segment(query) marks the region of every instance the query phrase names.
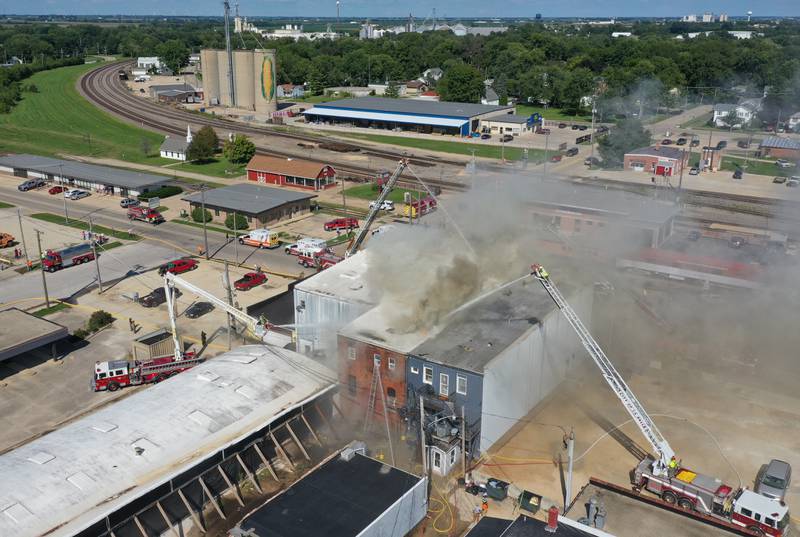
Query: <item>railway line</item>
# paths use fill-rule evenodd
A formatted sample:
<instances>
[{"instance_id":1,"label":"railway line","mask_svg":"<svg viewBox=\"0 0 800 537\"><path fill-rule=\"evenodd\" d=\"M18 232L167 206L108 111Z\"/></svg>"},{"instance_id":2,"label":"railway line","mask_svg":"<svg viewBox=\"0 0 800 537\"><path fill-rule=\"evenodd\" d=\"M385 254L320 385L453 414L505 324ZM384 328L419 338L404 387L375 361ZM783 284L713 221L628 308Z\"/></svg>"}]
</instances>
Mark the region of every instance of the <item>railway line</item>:
<instances>
[{"instance_id":1,"label":"railway line","mask_svg":"<svg viewBox=\"0 0 800 537\"><path fill-rule=\"evenodd\" d=\"M131 64L127 61L112 63L90 71L79 79L79 91L94 104L117 116L146 128L173 135L183 135L186 124L208 125L220 130L254 136L264 136L295 140L299 143L311 143L318 144L327 140L316 136L276 131L265 127L257 127L222 118L215 118L194 112L178 110L131 95L118 78L118 70ZM357 146L344 143L365 155L394 162L404 157L409 157L411 164L423 169L442 165L463 166L463 162L428 156L422 156ZM357 179L373 178L375 172L371 169L339 161L334 163L340 172ZM459 182L427 177L425 183L445 190L458 191L465 190L466 186ZM257 144L257 153L271 156L300 158L304 156L301 151L295 153ZM403 180L401 186L418 186L410 177Z\"/></svg>"}]
</instances>

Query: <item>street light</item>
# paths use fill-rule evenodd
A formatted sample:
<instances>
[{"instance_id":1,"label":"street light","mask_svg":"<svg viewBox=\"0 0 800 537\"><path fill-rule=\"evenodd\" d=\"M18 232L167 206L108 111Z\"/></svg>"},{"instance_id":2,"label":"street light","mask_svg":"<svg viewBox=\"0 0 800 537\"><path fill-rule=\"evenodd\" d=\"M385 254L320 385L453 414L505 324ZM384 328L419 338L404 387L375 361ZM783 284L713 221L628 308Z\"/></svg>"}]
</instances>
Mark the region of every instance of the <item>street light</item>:
<instances>
[{"instance_id":1,"label":"street light","mask_svg":"<svg viewBox=\"0 0 800 537\"><path fill-rule=\"evenodd\" d=\"M205 194L206 184L200 184L199 187L201 191L201 206L203 227L204 241L204 245L205 257L207 261L209 259L207 229L205 201Z\"/></svg>"}]
</instances>

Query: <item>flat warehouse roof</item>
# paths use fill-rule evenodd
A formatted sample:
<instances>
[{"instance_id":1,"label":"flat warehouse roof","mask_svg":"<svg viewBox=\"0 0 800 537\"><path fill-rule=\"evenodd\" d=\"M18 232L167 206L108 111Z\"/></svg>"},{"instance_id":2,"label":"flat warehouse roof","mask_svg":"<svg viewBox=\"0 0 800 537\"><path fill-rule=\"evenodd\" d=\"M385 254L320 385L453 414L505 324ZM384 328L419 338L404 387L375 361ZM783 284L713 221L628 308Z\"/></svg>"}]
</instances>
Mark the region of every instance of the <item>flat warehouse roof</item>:
<instances>
[{"instance_id":1,"label":"flat warehouse roof","mask_svg":"<svg viewBox=\"0 0 800 537\"><path fill-rule=\"evenodd\" d=\"M68 336L68 328L45 319L34 316L16 308L0 311L0 361L9 359L42 346L55 342Z\"/></svg>"},{"instance_id":2,"label":"flat warehouse roof","mask_svg":"<svg viewBox=\"0 0 800 537\"><path fill-rule=\"evenodd\" d=\"M205 205L208 207L241 212L245 214L258 214L293 202L313 198L317 195L280 188L263 186L253 183L240 183L205 191ZM198 192L182 198L182 199L191 203L200 204L203 200L203 194Z\"/></svg>"},{"instance_id":3,"label":"flat warehouse roof","mask_svg":"<svg viewBox=\"0 0 800 537\"><path fill-rule=\"evenodd\" d=\"M323 117L353 119L359 119L400 123L415 124L422 124L435 126L459 128L468 121L466 118L462 119L456 119L405 114L373 112L352 110L329 109L316 107L303 113L307 115L314 115Z\"/></svg>"},{"instance_id":4,"label":"flat warehouse roof","mask_svg":"<svg viewBox=\"0 0 800 537\"><path fill-rule=\"evenodd\" d=\"M356 454L348 461L337 456L303 478L245 518L238 526L244 530L251 530L256 537L354 537L361 534L367 527L420 482L421 478L360 454Z\"/></svg>"},{"instance_id":5,"label":"flat warehouse roof","mask_svg":"<svg viewBox=\"0 0 800 537\"><path fill-rule=\"evenodd\" d=\"M501 106L441 101L428 101L412 99L398 99L374 97L365 97L340 100L316 104L313 109L324 109L353 110L373 112L381 112L393 114L423 115L466 119L483 114L500 111L513 111L514 106ZM306 113L315 113L310 111Z\"/></svg>"},{"instance_id":6,"label":"flat warehouse roof","mask_svg":"<svg viewBox=\"0 0 800 537\"><path fill-rule=\"evenodd\" d=\"M0 166L24 169L52 175L58 177L62 172L65 177L101 184L123 188L139 189L147 187L163 185L169 178L156 175L103 166L82 163L74 161L58 159L27 154L13 154L0 157Z\"/></svg>"}]
</instances>

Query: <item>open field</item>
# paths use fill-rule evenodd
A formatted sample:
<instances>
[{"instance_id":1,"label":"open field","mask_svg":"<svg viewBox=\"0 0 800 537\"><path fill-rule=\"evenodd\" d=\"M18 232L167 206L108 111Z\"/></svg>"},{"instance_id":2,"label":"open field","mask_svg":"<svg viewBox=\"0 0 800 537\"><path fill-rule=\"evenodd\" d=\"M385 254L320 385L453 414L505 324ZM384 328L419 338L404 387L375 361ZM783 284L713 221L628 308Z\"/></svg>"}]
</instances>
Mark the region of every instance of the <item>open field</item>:
<instances>
[{"instance_id":1,"label":"open field","mask_svg":"<svg viewBox=\"0 0 800 537\"><path fill-rule=\"evenodd\" d=\"M72 218L67 224L63 216L49 213L36 213L29 216L33 218L56 224L63 225L83 230L89 230L89 223ZM115 238L129 240L138 240L142 239L138 235L130 234L126 231L116 230L104 226L94 225L92 227L93 232L100 233Z\"/></svg>"},{"instance_id":2,"label":"open field","mask_svg":"<svg viewBox=\"0 0 800 537\"><path fill-rule=\"evenodd\" d=\"M221 156L204 163L190 162L186 162L176 165L166 167L166 169L173 169L204 174L216 177L227 178L231 178L240 176L246 173L246 165L233 164L225 158Z\"/></svg>"},{"instance_id":3,"label":"open field","mask_svg":"<svg viewBox=\"0 0 800 537\"><path fill-rule=\"evenodd\" d=\"M734 171L738 168L742 168L745 173L768 176L782 176L787 177L795 175L800 175L796 167L788 168L782 168L770 162L764 162L757 160L749 160L742 158L733 157L728 155L722 159L722 170Z\"/></svg>"},{"instance_id":4,"label":"open field","mask_svg":"<svg viewBox=\"0 0 800 537\"><path fill-rule=\"evenodd\" d=\"M517 104L516 106L517 114L528 116L535 113L541 114L545 119L550 120L579 121L591 121L591 116L573 115L566 114L559 108L552 107L546 108L539 106L535 106L524 104Z\"/></svg>"},{"instance_id":5,"label":"open field","mask_svg":"<svg viewBox=\"0 0 800 537\"><path fill-rule=\"evenodd\" d=\"M345 190L346 196L358 198L373 201L380 195L377 189L373 184L364 184L357 186L351 187ZM404 203L404 196L406 192L410 193L415 199L417 195L417 191L415 191L399 188L394 188L387 198L387 199L397 203Z\"/></svg>"}]
</instances>

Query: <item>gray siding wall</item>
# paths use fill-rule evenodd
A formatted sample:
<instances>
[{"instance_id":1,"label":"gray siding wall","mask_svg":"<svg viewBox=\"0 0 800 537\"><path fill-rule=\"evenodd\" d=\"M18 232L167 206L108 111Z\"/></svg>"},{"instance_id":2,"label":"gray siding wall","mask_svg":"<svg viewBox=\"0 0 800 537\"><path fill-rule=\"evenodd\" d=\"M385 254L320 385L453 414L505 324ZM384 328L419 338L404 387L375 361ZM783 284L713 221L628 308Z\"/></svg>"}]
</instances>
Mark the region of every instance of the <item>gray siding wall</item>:
<instances>
[{"instance_id":1,"label":"gray siding wall","mask_svg":"<svg viewBox=\"0 0 800 537\"><path fill-rule=\"evenodd\" d=\"M368 310L371 306L365 304L347 302L335 297L327 296L294 288L295 321L298 339L298 352L304 353L308 350L330 352L333 357L337 351L337 334L339 329L357 318Z\"/></svg>"},{"instance_id":2,"label":"gray siding wall","mask_svg":"<svg viewBox=\"0 0 800 537\"><path fill-rule=\"evenodd\" d=\"M427 513L428 506L427 501L427 478L421 478L417 484L360 533L356 537L404 537L423 520Z\"/></svg>"},{"instance_id":3,"label":"gray siding wall","mask_svg":"<svg viewBox=\"0 0 800 537\"><path fill-rule=\"evenodd\" d=\"M522 419L563 381L568 370L588 356L575 333L561 312L556 309L548 314L543 320L491 361L484 370L482 401L481 452L485 452L510 429ZM591 330L591 311L593 292L592 287L586 287L568 297L568 301L587 327Z\"/></svg>"},{"instance_id":4,"label":"gray siding wall","mask_svg":"<svg viewBox=\"0 0 800 537\"><path fill-rule=\"evenodd\" d=\"M462 370L427 361L414 356L409 356L406 361L406 378L409 398L408 402L409 406L417 404L420 392L425 385L423 381L424 367L431 367L433 371L433 382L432 386L438 396L440 385L440 374L447 374L449 378L449 400L454 402L457 410L464 405L467 422L473 424L481 418L481 400L483 396L483 380L480 375ZM463 376L467 378L467 386L466 395L456 394L457 376ZM418 373L412 373L412 367L417 369Z\"/></svg>"}]
</instances>

